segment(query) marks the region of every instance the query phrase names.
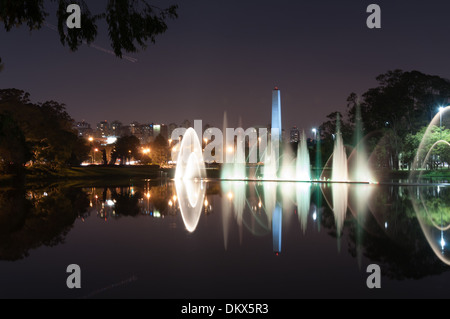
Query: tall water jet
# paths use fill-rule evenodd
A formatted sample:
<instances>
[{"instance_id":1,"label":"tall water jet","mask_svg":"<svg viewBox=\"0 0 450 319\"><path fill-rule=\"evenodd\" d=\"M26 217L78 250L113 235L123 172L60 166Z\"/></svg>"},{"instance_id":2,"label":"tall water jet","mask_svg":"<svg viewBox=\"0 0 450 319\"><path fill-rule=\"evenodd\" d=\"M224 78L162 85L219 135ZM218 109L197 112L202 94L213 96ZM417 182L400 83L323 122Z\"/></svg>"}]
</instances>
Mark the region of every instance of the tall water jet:
<instances>
[{"instance_id":1,"label":"tall water jet","mask_svg":"<svg viewBox=\"0 0 450 319\"><path fill-rule=\"evenodd\" d=\"M280 172L279 176L280 180L288 181L292 181L293 180L296 173L296 162L294 158L294 154L290 145L289 144L285 144L283 148L283 155L281 159L280 160L281 164L280 168Z\"/></svg>"},{"instance_id":2,"label":"tall water jet","mask_svg":"<svg viewBox=\"0 0 450 319\"><path fill-rule=\"evenodd\" d=\"M226 132L228 125L227 113L225 110L224 114L223 125L223 131L222 129L223 135L223 162L221 170L221 179L228 180L232 179L233 171L232 165L229 163L227 163L227 155L230 151L234 153L234 148L232 145L228 145L227 143Z\"/></svg>"},{"instance_id":3,"label":"tall water jet","mask_svg":"<svg viewBox=\"0 0 450 319\"><path fill-rule=\"evenodd\" d=\"M339 116L337 119L337 131L335 139L332 169L332 182L348 182L348 165L346 151L340 129ZM333 210L337 229L338 238L340 239L340 237L344 222L348 206L348 184L340 184L334 183L332 186ZM338 241L338 249L340 249L340 241Z\"/></svg>"},{"instance_id":4,"label":"tall water jet","mask_svg":"<svg viewBox=\"0 0 450 319\"><path fill-rule=\"evenodd\" d=\"M318 134L315 139L316 150L315 161L315 171L314 178L317 180L321 179L320 178L322 167L322 158L321 141L321 137L320 132L319 130Z\"/></svg>"},{"instance_id":5,"label":"tall water jet","mask_svg":"<svg viewBox=\"0 0 450 319\"><path fill-rule=\"evenodd\" d=\"M303 131L300 143L298 147L296 166L296 180L299 181L311 181L311 175L310 158L309 151L307 147L307 143L306 139L305 132Z\"/></svg>"},{"instance_id":6,"label":"tall water jet","mask_svg":"<svg viewBox=\"0 0 450 319\"><path fill-rule=\"evenodd\" d=\"M303 130L297 154L296 167L296 181L309 182L311 179L310 157L307 145L306 136ZM311 187L311 183L297 183L296 188L297 206L298 214L298 218L300 222L303 233L305 233L307 225L307 218L309 213L310 207Z\"/></svg>"},{"instance_id":7,"label":"tall water jet","mask_svg":"<svg viewBox=\"0 0 450 319\"><path fill-rule=\"evenodd\" d=\"M368 157L366 153L365 147L362 136L363 134L363 127L360 104L356 104L356 114L355 118L356 122L355 133L355 144L356 146L354 152L356 152L356 163L352 172L351 177L353 181L362 182L369 182L374 181L368 164Z\"/></svg>"},{"instance_id":8,"label":"tall water jet","mask_svg":"<svg viewBox=\"0 0 450 319\"><path fill-rule=\"evenodd\" d=\"M345 147L341 132L340 131L339 116L337 122L337 132L335 136L334 150L333 154L332 167L332 176L331 180L334 182L348 182L348 167L347 156Z\"/></svg>"}]
</instances>

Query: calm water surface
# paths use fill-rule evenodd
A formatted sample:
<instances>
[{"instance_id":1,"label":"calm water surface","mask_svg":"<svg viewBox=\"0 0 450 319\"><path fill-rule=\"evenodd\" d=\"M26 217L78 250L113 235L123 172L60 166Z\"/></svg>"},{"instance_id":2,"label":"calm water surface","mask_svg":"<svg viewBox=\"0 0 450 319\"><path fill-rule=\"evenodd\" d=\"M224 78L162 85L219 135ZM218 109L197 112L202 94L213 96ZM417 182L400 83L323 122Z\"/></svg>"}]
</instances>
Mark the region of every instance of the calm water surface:
<instances>
[{"instance_id":1,"label":"calm water surface","mask_svg":"<svg viewBox=\"0 0 450 319\"><path fill-rule=\"evenodd\" d=\"M354 185L330 185L279 183L211 182L172 182L166 183L144 181L100 187L59 185L54 187L11 189L0 190L0 298L268 298L433 297L450 298L450 230L450 188L444 186ZM82 289L71 290L66 287L66 267L77 263L81 268ZM367 267L377 263L381 269L381 289L371 290L366 287Z\"/></svg>"}]
</instances>

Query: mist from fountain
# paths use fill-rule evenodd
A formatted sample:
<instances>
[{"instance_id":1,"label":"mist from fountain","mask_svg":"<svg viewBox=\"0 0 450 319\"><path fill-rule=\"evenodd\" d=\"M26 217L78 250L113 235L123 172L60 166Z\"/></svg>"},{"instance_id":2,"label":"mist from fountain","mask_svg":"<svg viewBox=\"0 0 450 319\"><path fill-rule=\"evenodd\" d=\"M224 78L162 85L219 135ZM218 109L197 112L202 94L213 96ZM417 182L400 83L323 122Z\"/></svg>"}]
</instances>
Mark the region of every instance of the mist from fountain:
<instances>
[{"instance_id":1,"label":"mist from fountain","mask_svg":"<svg viewBox=\"0 0 450 319\"><path fill-rule=\"evenodd\" d=\"M356 110L356 116L355 139L355 144L356 146L354 152L356 152L356 163L355 167L351 171L351 180L359 182L372 182L374 179L371 173L368 163L368 158L363 141L363 125L362 121L360 105L357 103Z\"/></svg>"},{"instance_id":2,"label":"mist from fountain","mask_svg":"<svg viewBox=\"0 0 450 319\"><path fill-rule=\"evenodd\" d=\"M298 148L296 166L296 180L299 181L311 181L311 175L310 158L309 151L307 146L307 142L305 132L303 131L302 133L300 142Z\"/></svg>"}]
</instances>

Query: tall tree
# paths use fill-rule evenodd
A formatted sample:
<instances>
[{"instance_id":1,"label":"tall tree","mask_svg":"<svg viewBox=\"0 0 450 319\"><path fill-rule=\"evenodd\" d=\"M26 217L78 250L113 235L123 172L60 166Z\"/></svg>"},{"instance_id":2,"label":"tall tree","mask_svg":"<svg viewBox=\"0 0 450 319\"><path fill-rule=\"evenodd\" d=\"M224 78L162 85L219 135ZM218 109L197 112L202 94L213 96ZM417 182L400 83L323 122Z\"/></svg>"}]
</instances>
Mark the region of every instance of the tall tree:
<instances>
[{"instance_id":1,"label":"tall tree","mask_svg":"<svg viewBox=\"0 0 450 319\"><path fill-rule=\"evenodd\" d=\"M154 163L160 165L166 163L169 155L169 145L167 140L166 140L161 134L156 137L154 141L151 145L152 153L152 159Z\"/></svg>"},{"instance_id":2,"label":"tall tree","mask_svg":"<svg viewBox=\"0 0 450 319\"><path fill-rule=\"evenodd\" d=\"M131 160L131 158L139 158L141 155L139 151L140 141L136 136L130 135L132 136L127 136L121 137L116 141L114 149L111 155L111 159L110 164L113 165L116 163L117 159L120 159L120 164L123 165L128 161L126 160Z\"/></svg>"},{"instance_id":3,"label":"tall tree","mask_svg":"<svg viewBox=\"0 0 450 319\"><path fill-rule=\"evenodd\" d=\"M27 144L23 133L11 114L7 113L0 114L0 166L3 172L18 174L22 172L25 164L27 161L31 160L31 153Z\"/></svg>"},{"instance_id":4,"label":"tall tree","mask_svg":"<svg viewBox=\"0 0 450 319\"><path fill-rule=\"evenodd\" d=\"M86 141L78 137L73 127L73 120L68 114L65 109L65 105L54 101L36 104L30 102L30 95L23 91L15 89L0 90L0 114L9 113L17 123L33 153L33 161L37 163L48 165L53 168L70 165L79 164L84 160L89 152Z\"/></svg>"},{"instance_id":5,"label":"tall tree","mask_svg":"<svg viewBox=\"0 0 450 319\"><path fill-rule=\"evenodd\" d=\"M139 48L145 49L148 42L156 43L156 36L162 34L168 29L167 20L177 18L178 5L171 5L166 8L161 8L151 5L145 0L108 0L104 11L98 14L93 14L84 0L51 0L57 3L56 16L58 20L58 30L61 43L76 52L83 43L92 43L98 35L98 23L102 20L106 20L111 45L116 55L121 58L124 52L137 52ZM0 0L0 21L8 32L14 27L25 25L31 30L38 30L42 28L49 14L44 0ZM68 17L67 8L71 4L78 4L81 9L81 29L67 29L66 22Z\"/></svg>"},{"instance_id":6,"label":"tall tree","mask_svg":"<svg viewBox=\"0 0 450 319\"><path fill-rule=\"evenodd\" d=\"M350 121L355 122L356 106L359 102L363 123L367 133L382 130L390 136L386 150L392 164L391 168L398 170L400 155L404 148L403 142L407 134L412 134L420 130L423 126L427 126L436 113L439 105L446 104L450 97L450 81L437 76L427 75L417 71L405 72L401 70L394 70L380 75L376 78L378 86L369 90L362 95L362 99L357 101L354 93L348 98L349 106L348 113Z\"/></svg>"}]
</instances>

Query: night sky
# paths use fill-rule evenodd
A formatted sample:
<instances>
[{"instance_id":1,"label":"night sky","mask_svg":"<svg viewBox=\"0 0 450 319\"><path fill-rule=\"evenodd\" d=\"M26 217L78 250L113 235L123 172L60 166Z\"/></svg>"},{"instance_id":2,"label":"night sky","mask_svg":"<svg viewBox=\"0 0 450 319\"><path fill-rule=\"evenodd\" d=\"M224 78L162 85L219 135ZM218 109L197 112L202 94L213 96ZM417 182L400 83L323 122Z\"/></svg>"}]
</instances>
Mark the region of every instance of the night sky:
<instances>
[{"instance_id":1,"label":"night sky","mask_svg":"<svg viewBox=\"0 0 450 319\"><path fill-rule=\"evenodd\" d=\"M57 100L66 104L69 113L76 121L85 120L93 125L102 120L119 120L127 124L135 120L141 123L180 123L185 119L201 119L206 123L221 127L224 110L228 112L229 127L237 126L240 116L244 127L269 124L271 113L271 90L277 85L282 91L283 127L288 128L295 125L309 131L323 122L326 115L336 110L346 111L346 97L352 92L360 94L377 85L374 77L391 69L416 70L450 79L450 2L446 0L413 1L409 0L370 1L352 0L307 1L231 0L184 0L179 3L179 19L169 22L169 31L157 38L157 42L138 54L126 54L139 60L135 63L86 46L74 53L60 44L58 33L47 27L31 33L24 27L7 32L0 26L0 56L5 64L5 69L0 75L0 88L19 88L31 93L33 101ZM366 27L366 8L371 3L379 4L382 10L382 30L371 30ZM110 49L106 28L102 25L95 45ZM88 1L94 13L98 13L105 1ZM177 1L152 1L165 7ZM53 10L47 22L57 24Z\"/></svg>"}]
</instances>

